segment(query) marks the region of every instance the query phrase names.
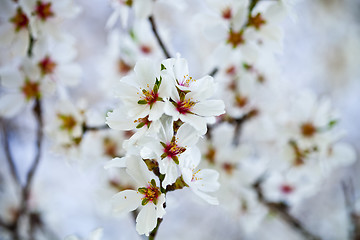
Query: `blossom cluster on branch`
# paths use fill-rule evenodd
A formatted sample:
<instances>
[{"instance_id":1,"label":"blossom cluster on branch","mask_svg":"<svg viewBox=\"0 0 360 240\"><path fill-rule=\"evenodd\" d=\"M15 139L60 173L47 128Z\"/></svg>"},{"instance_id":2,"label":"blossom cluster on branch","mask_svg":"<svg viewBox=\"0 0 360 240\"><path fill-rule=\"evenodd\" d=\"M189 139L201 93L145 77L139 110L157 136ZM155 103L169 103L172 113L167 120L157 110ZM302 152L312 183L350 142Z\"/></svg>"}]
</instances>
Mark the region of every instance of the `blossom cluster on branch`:
<instances>
[{"instance_id":1,"label":"blossom cluster on branch","mask_svg":"<svg viewBox=\"0 0 360 240\"><path fill-rule=\"evenodd\" d=\"M196 1L154 0L112 0L108 1L112 11L103 27L107 34L107 43L95 66L81 66L78 62L78 49L83 54L92 50L86 49L65 29L82 10L71 0L5 0L1 3L0 40L4 54L1 68L0 115L3 128L4 151L12 179L0 196L4 203L0 205L0 227L6 233L0 235L7 239L58 239L66 236L56 236L52 215L54 211L42 198L41 191L33 181L39 167L43 162L48 163L58 156L62 156L71 167L78 166L87 175L97 171L97 182L90 187L96 194L96 215L109 217L111 208L116 214L132 212L138 234L154 239L173 201L169 201L171 194L188 189L207 204L218 205L230 216L246 237L261 229L268 216L277 216L283 220L297 233L308 239L320 239L319 233L310 231L290 211L321 190L323 184L339 168L353 164L356 158L355 149L341 140L345 133L337 124L342 118L333 108L329 98L317 96L312 90L293 88L292 83L282 78L282 71L277 62L277 55L283 51L283 32L279 24L292 12L290 0L200 0ZM21 144L11 139L11 135L21 131L27 125L35 134L33 160L23 177L19 168L23 163L14 152L14 145ZM90 233L90 239L98 240L109 234L107 226ZM18 124L16 130L11 128L13 119L25 119L30 116L36 123ZM66 232L67 240L80 239ZM352 212L354 218L360 214Z\"/></svg>"}]
</instances>

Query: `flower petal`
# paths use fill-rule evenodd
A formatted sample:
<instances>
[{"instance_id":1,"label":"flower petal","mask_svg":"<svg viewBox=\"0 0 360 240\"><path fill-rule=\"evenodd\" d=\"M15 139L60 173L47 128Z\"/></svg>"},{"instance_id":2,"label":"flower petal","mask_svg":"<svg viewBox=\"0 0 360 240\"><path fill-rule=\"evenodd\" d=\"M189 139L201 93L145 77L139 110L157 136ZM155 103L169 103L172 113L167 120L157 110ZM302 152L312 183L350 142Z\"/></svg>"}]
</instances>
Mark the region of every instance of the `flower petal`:
<instances>
[{"instance_id":1,"label":"flower petal","mask_svg":"<svg viewBox=\"0 0 360 240\"><path fill-rule=\"evenodd\" d=\"M144 206L139 213L136 219L136 229L139 234L144 234L147 236L149 235L150 231L151 231L156 227L157 221L157 216L155 206L154 204L149 202L149 203Z\"/></svg>"},{"instance_id":2,"label":"flower petal","mask_svg":"<svg viewBox=\"0 0 360 240\"><path fill-rule=\"evenodd\" d=\"M114 211L119 212L129 212L134 210L140 206L141 204L141 197L142 195L136 191L132 190L125 190L115 194L112 198L112 203Z\"/></svg>"}]
</instances>

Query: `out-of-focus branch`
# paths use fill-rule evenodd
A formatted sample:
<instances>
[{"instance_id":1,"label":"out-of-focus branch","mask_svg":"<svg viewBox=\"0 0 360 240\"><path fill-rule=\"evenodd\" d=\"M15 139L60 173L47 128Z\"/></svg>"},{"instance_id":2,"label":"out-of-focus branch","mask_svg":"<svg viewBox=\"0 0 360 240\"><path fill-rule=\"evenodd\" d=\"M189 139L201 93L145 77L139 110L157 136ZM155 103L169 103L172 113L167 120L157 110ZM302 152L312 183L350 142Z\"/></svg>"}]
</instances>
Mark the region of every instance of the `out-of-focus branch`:
<instances>
[{"instance_id":1,"label":"out-of-focus branch","mask_svg":"<svg viewBox=\"0 0 360 240\"><path fill-rule=\"evenodd\" d=\"M344 182L342 182L342 188L344 196L346 209L349 217L350 223L350 239L356 240L360 240L360 215L356 213L355 208L355 195L353 183L350 178L350 180L348 183Z\"/></svg>"},{"instance_id":2,"label":"out-of-focus branch","mask_svg":"<svg viewBox=\"0 0 360 240\"><path fill-rule=\"evenodd\" d=\"M162 49L163 52L166 57L167 58L171 58L171 54L170 56L169 52L166 47L158 33L156 24L154 20L153 16L151 16L148 18L151 24L152 28L152 30L159 44Z\"/></svg>"},{"instance_id":3,"label":"out-of-focus branch","mask_svg":"<svg viewBox=\"0 0 360 240\"><path fill-rule=\"evenodd\" d=\"M265 206L270 210L278 215L294 229L300 234L309 240L321 240L321 238L311 233L306 229L304 227L298 219L289 214L287 205L281 203L277 203L269 202L264 198L261 188L262 179L259 180L253 184L253 188L255 191L257 195L259 202L263 204Z\"/></svg>"},{"instance_id":4,"label":"out-of-focus branch","mask_svg":"<svg viewBox=\"0 0 360 240\"><path fill-rule=\"evenodd\" d=\"M8 131L6 125L5 121L2 118L1 122L3 133L3 144L6 157L8 163L10 168L10 171L14 181L20 186L20 179L18 175L15 163L10 150L9 139Z\"/></svg>"},{"instance_id":5,"label":"out-of-focus branch","mask_svg":"<svg viewBox=\"0 0 360 240\"><path fill-rule=\"evenodd\" d=\"M158 229L160 225L163 220L162 218L158 218L157 220L157 224L156 226L152 231L149 236L149 240L154 240L156 236Z\"/></svg>"},{"instance_id":6,"label":"out-of-focus branch","mask_svg":"<svg viewBox=\"0 0 360 240\"><path fill-rule=\"evenodd\" d=\"M104 130L109 129L109 126L107 125L97 126L95 127L87 126L86 123L83 127L83 132L89 131L93 131Z\"/></svg>"}]
</instances>

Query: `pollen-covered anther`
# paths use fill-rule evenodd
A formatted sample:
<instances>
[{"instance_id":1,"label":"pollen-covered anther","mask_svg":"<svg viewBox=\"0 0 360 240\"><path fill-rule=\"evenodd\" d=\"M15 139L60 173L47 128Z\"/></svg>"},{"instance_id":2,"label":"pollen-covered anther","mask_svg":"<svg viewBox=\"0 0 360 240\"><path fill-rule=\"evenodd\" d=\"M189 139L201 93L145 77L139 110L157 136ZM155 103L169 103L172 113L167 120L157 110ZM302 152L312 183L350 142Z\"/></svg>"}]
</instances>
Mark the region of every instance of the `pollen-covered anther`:
<instances>
[{"instance_id":1,"label":"pollen-covered anther","mask_svg":"<svg viewBox=\"0 0 360 240\"><path fill-rule=\"evenodd\" d=\"M147 104L151 106L157 101L159 100L159 96L158 92L154 92L153 90L148 90L142 89L142 92L143 96L140 96L143 98L138 101L138 104Z\"/></svg>"},{"instance_id":2,"label":"pollen-covered anther","mask_svg":"<svg viewBox=\"0 0 360 240\"><path fill-rule=\"evenodd\" d=\"M191 178L192 183L194 181L196 181L203 179L201 178L196 177L196 175L199 171L200 172L201 169L200 169L195 172L193 172L192 179Z\"/></svg>"},{"instance_id":3,"label":"pollen-covered anther","mask_svg":"<svg viewBox=\"0 0 360 240\"><path fill-rule=\"evenodd\" d=\"M189 87L189 86L191 82L193 82L197 81L190 76L189 78L189 75L184 75L183 77L183 81L179 83L179 85Z\"/></svg>"},{"instance_id":4,"label":"pollen-covered anther","mask_svg":"<svg viewBox=\"0 0 360 240\"><path fill-rule=\"evenodd\" d=\"M177 145L177 143L175 139L174 139L168 144L164 145L164 152L161 157L163 158L168 157L172 158L173 159L178 158L176 157L185 151L186 151L186 148L182 147Z\"/></svg>"},{"instance_id":5,"label":"pollen-covered anther","mask_svg":"<svg viewBox=\"0 0 360 240\"><path fill-rule=\"evenodd\" d=\"M49 18L54 16L54 13L51 7L52 7L52 3L51 2L47 2L37 1L35 9L35 15L37 15L42 21L46 21Z\"/></svg>"},{"instance_id":6,"label":"pollen-covered anther","mask_svg":"<svg viewBox=\"0 0 360 240\"><path fill-rule=\"evenodd\" d=\"M148 117L149 116L147 116L143 118L139 118L136 120L134 120L134 123L138 123L138 126L137 124L136 128L140 128L146 125L148 127L150 127L150 124L153 122L149 120Z\"/></svg>"},{"instance_id":7,"label":"pollen-covered anther","mask_svg":"<svg viewBox=\"0 0 360 240\"><path fill-rule=\"evenodd\" d=\"M16 13L12 18L11 17L9 21L14 24L16 33L22 29L26 29L28 27L29 21L28 17L26 16L20 7L18 8L17 9Z\"/></svg>"},{"instance_id":8,"label":"pollen-covered anther","mask_svg":"<svg viewBox=\"0 0 360 240\"><path fill-rule=\"evenodd\" d=\"M157 204L158 198L161 194L161 192L160 190L156 185L154 178L148 185L147 187L139 188L138 191L140 193L144 195L144 196L142 199L142 205L146 205L148 202L152 202L155 204Z\"/></svg>"},{"instance_id":9,"label":"pollen-covered anther","mask_svg":"<svg viewBox=\"0 0 360 240\"><path fill-rule=\"evenodd\" d=\"M191 113L191 109L195 104L196 103L190 100L192 99L187 99L189 100L179 101L176 106L177 111L181 114Z\"/></svg>"}]
</instances>

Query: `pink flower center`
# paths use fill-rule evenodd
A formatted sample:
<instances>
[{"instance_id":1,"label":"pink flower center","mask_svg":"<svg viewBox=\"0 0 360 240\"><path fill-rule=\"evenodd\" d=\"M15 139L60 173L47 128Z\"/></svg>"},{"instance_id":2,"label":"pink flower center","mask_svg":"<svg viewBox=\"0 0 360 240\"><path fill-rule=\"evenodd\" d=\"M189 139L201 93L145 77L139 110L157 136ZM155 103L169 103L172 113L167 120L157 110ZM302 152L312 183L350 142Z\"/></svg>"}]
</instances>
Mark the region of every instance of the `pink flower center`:
<instances>
[{"instance_id":1,"label":"pink flower center","mask_svg":"<svg viewBox=\"0 0 360 240\"><path fill-rule=\"evenodd\" d=\"M138 189L138 192L144 195L142 199L142 205L146 205L148 202L152 202L155 204L157 204L158 199L161 194L161 193L160 189L156 186L155 180L153 178L147 187L143 187Z\"/></svg>"},{"instance_id":2,"label":"pink flower center","mask_svg":"<svg viewBox=\"0 0 360 240\"><path fill-rule=\"evenodd\" d=\"M52 2L48 2L46 3L41 1L37 1L37 4L35 9L35 13L42 21L46 21L49 18L54 16L54 14L51 7Z\"/></svg>"},{"instance_id":3,"label":"pink flower center","mask_svg":"<svg viewBox=\"0 0 360 240\"><path fill-rule=\"evenodd\" d=\"M153 90L148 91L146 90L142 90L143 93L145 97L144 96L144 100L148 103L147 104L151 105L155 103L158 100L159 94L154 92Z\"/></svg>"},{"instance_id":4,"label":"pink flower center","mask_svg":"<svg viewBox=\"0 0 360 240\"><path fill-rule=\"evenodd\" d=\"M195 104L196 103L189 100L183 100L185 101L181 101L177 102L176 108L177 110L180 114L184 114L191 113L191 109Z\"/></svg>"},{"instance_id":5,"label":"pink flower center","mask_svg":"<svg viewBox=\"0 0 360 240\"><path fill-rule=\"evenodd\" d=\"M40 69L42 74L44 75L51 74L53 73L57 64L48 56L47 56L39 62L38 65Z\"/></svg>"},{"instance_id":6,"label":"pink flower center","mask_svg":"<svg viewBox=\"0 0 360 240\"><path fill-rule=\"evenodd\" d=\"M16 14L10 19L10 22L14 24L15 26L15 31L17 32L21 30L22 29L26 29L28 27L29 21L28 17L24 14L21 8L19 7L17 10Z\"/></svg>"},{"instance_id":7,"label":"pink flower center","mask_svg":"<svg viewBox=\"0 0 360 240\"><path fill-rule=\"evenodd\" d=\"M187 149L182 147L181 147L176 144L176 141L171 141L169 144L168 143L164 149L164 155L166 155L168 157L173 158L182 153Z\"/></svg>"},{"instance_id":8,"label":"pink flower center","mask_svg":"<svg viewBox=\"0 0 360 240\"><path fill-rule=\"evenodd\" d=\"M222 12L222 16L223 18L228 20L231 19L232 15L232 12L230 7L225 8Z\"/></svg>"},{"instance_id":9,"label":"pink flower center","mask_svg":"<svg viewBox=\"0 0 360 240\"><path fill-rule=\"evenodd\" d=\"M287 184L283 184L281 187L281 189L282 193L287 194L291 194L289 193L293 192L294 189L295 188Z\"/></svg>"},{"instance_id":10,"label":"pink flower center","mask_svg":"<svg viewBox=\"0 0 360 240\"><path fill-rule=\"evenodd\" d=\"M150 46L146 45L142 45L140 48L141 50L144 54L148 54L151 53L152 50Z\"/></svg>"}]
</instances>

